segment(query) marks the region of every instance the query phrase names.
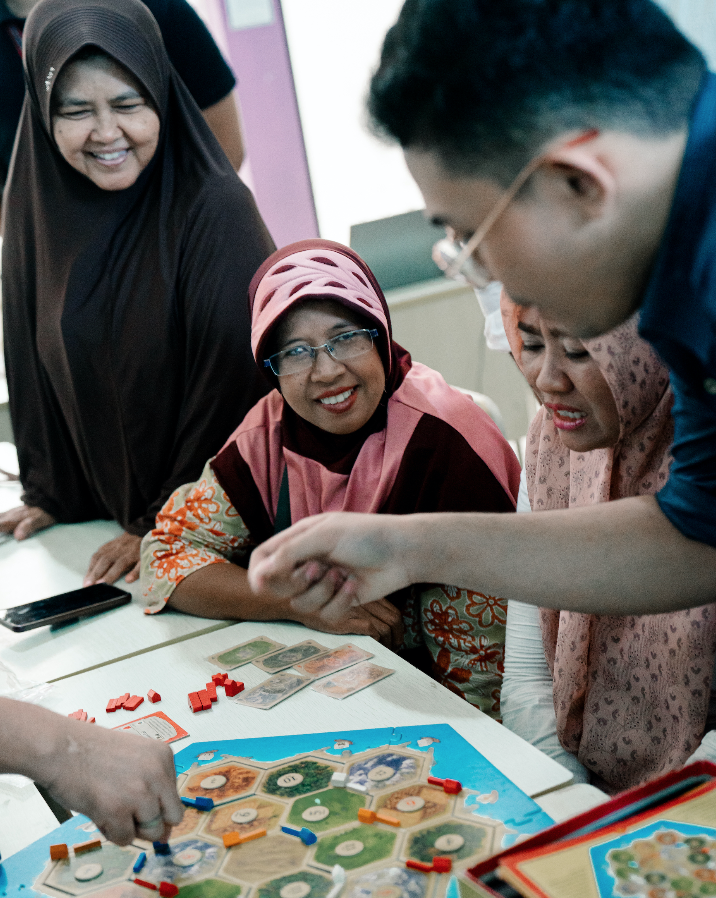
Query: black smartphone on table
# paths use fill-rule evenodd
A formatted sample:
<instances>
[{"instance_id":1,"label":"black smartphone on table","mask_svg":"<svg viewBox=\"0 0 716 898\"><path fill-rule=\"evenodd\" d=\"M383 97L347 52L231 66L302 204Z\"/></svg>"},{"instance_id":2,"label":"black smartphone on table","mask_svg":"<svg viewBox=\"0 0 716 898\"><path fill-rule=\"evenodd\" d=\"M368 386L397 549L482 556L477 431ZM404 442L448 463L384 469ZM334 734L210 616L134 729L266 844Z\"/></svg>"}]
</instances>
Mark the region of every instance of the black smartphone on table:
<instances>
[{"instance_id":1,"label":"black smartphone on table","mask_svg":"<svg viewBox=\"0 0 716 898\"><path fill-rule=\"evenodd\" d=\"M132 596L126 591L107 584L95 584L90 586L52 597L6 609L0 609L0 624L16 632L21 632L43 626L64 623L83 617L93 615L131 602Z\"/></svg>"}]
</instances>

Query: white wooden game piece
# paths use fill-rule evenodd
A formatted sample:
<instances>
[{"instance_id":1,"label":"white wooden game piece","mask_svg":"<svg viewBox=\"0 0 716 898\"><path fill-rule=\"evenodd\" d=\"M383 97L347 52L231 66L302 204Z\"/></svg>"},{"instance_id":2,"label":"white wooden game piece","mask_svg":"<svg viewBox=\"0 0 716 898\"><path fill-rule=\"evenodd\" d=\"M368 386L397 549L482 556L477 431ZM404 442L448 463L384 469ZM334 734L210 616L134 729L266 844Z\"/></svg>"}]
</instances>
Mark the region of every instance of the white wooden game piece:
<instances>
[{"instance_id":1,"label":"white wooden game piece","mask_svg":"<svg viewBox=\"0 0 716 898\"><path fill-rule=\"evenodd\" d=\"M300 774L296 773L288 773L281 776L277 779L277 785L282 788L286 788L298 785L303 782L304 777Z\"/></svg>"},{"instance_id":2,"label":"white wooden game piece","mask_svg":"<svg viewBox=\"0 0 716 898\"><path fill-rule=\"evenodd\" d=\"M332 787L341 788L345 787L348 779L348 774L343 772L334 772L331 778L330 784Z\"/></svg>"},{"instance_id":3,"label":"white wooden game piece","mask_svg":"<svg viewBox=\"0 0 716 898\"><path fill-rule=\"evenodd\" d=\"M174 864L181 867L189 867L201 860L202 853L199 849L193 848L187 848L174 855L172 859Z\"/></svg>"},{"instance_id":4,"label":"white wooden game piece","mask_svg":"<svg viewBox=\"0 0 716 898\"><path fill-rule=\"evenodd\" d=\"M352 839L343 842L336 846L335 851L336 854L341 857L352 857L361 853L364 849L364 845L360 840Z\"/></svg>"},{"instance_id":5,"label":"white wooden game piece","mask_svg":"<svg viewBox=\"0 0 716 898\"><path fill-rule=\"evenodd\" d=\"M302 819L308 822L318 822L327 818L330 813L330 809L323 805L315 805L306 809L302 814Z\"/></svg>"},{"instance_id":6,"label":"white wooden game piece","mask_svg":"<svg viewBox=\"0 0 716 898\"><path fill-rule=\"evenodd\" d=\"M293 881L282 887L279 892L280 898L305 898L311 891L311 887L306 881Z\"/></svg>"},{"instance_id":7,"label":"white wooden game piece","mask_svg":"<svg viewBox=\"0 0 716 898\"><path fill-rule=\"evenodd\" d=\"M346 882L346 871L340 864L335 864L332 870L332 876L334 884L326 896L326 898L338 898Z\"/></svg>"},{"instance_id":8,"label":"white wooden game piece","mask_svg":"<svg viewBox=\"0 0 716 898\"><path fill-rule=\"evenodd\" d=\"M74 873L75 879L80 882L88 882L97 878L103 873L103 866L99 863L91 863L89 864L85 864L77 868Z\"/></svg>"},{"instance_id":9,"label":"white wooden game piece","mask_svg":"<svg viewBox=\"0 0 716 898\"><path fill-rule=\"evenodd\" d=\"M201 788L209 790L217 789L222 787L226 784L227 780L225 776L218 774L211 775L203 779L200 783Z\"/></svg>"},{"instance_id":10,"label":"white wooden game piece","mask_svg":"<svg viewBox=\"0 0 716 898\"><path fill-rule=\"evenodd\" d=\"M395 775L396 771L392 768L386 765L379 765L368 772L368 778L373 782L382 782L390 779Z\"/></svg>"},{"instance_id":11,"label":"white wooden game piece","mask_svg":"<svg viewBox=\"0 0 716 898\"><path fill-rule=\"evenodd\" d=\"M356 782L348 782L345 787L348 791L353 792L359 794L366 794L368 791L368 787L364 784Z\"/></svg>"},{"instance_id":12,"label":"white wooden game piece","mask_svg":"<svg viewBox=\"0 0 716 898\"><path fill-rule=\"evenodd\" d=\"M232 821L238 824L250 823L258 817L258 809L247 807L238 810L232 813L231 818Z\"/></svg>"},{"instance_id":13,"label":"white wooden game piece","mask_svg":"<svg viewBox=\"0 0 716 898\"><path fill-rule=\"evenodd\" d=\"M439 837L435 842L434 846L438 851L445 852L453 852L458 850L463 847L465 840L461 835L454 833L450 834L450 833Z\"/></svg>"},{"instance_id":14,"label":"white wooden game piece","mask_svg":"<svg viewBox=\"0 0 716 898\"><path fill-rule=\"evenodd\" d=\"M423 808L425 804L425 800L419 796L410 796L402 799L397 803L396 808L399 812L409 813L417 811Z\"/></svg>"}]
</instances>

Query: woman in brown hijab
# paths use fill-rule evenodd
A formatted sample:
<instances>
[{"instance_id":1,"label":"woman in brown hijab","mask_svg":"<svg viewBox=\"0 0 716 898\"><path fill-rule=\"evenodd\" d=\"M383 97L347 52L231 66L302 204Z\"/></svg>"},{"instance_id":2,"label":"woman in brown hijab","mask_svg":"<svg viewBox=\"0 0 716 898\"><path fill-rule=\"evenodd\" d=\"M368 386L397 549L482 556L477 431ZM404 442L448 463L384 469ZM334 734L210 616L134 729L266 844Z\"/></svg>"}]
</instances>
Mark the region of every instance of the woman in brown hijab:
<instances>
[{"instance_id":1,"label":"woman in brown hijab","mask_svg":"<svg viewBox=\"0 0 716 898\"><path fill-rule=\"evenodd\" d=\"M94 555L85 581L135 579L141 538L153 525L155 514L176 487L199 476L205 458L214 454L265 390L252 359L246 293L253 273L274 248L249 191L238 178L180 78L169 63L156 21L140 0L43 0L30 15L25 29L24 58L27 92L4 198L3 290L5 353L12 416L25 504L0 516L0 528L21 538L53 523L113 517L126 531Z\"/></svg>"}]
</instances>

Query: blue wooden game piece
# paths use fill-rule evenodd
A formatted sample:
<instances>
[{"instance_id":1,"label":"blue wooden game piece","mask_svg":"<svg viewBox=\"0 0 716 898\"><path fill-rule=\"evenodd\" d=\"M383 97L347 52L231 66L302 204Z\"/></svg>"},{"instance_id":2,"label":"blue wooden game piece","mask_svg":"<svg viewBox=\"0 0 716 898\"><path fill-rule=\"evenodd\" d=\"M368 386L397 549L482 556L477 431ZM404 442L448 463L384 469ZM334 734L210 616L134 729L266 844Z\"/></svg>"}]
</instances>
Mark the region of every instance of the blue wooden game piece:
<instances>
[{"instance_id":1,"label":"blue wooden game piece","mask_svg":"<svg viewBox=\"0 0 716 898\"><path fill-rule=\"evenodd\" d=\"M314 844L317 840L317 835L309 829L303 826L300 830L299 835L303 843L307 846Z\"/></svg>"},{"instance_id":2,"label":"blue wooden game piece","mask_svg":"<svg viewBox=\"0 0 716 898\"><path fill-rule=\"evenodd\" d=\"M213 799L205 797L197 797L195 800L195 805L197 809L208 811L212 810L214 807L214 803Z\"/></svg>"},{"instance_id":3,"label":"blue wooden game piece","mask_svg":"<svg viewBox=\"0 0 716 898\"><path fill-rule=\"evenodd\" d=\"M141 852L137 858L133 866L133 873L139 873L145 865L147 858L146 852Z\"/></svg>"},{"instance_id":4,"label":"blue wooden game piece","mask_svg":"<svg viewBox=\"0 0 716 898\"><path fill-rule=\"evenodd\" d=\"M171 849L168 843L163 843L159 841L153 842L153 847L156 855L163 856L169 856L171 853Z\"/></svg>"},{"instance_id":5,"label":"blue wooden game piece","mask_svg":"<svg viewBox=\"0 0 716 898\"><path fill-rule=\"evenodd\" d=\"M286 825L281 825L281 831L289 835L297 837L302 839L302 830L303 829Z\"/></svg>"}]
</instances>

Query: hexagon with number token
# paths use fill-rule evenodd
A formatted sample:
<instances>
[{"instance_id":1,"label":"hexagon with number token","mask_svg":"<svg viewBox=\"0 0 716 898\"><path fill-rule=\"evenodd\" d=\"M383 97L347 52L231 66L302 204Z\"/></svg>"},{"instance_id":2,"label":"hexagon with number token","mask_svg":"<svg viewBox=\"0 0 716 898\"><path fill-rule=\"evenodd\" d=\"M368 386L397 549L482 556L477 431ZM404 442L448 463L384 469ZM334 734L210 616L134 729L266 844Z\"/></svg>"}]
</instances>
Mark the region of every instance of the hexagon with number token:
<instances>
[{"instance_id":1,"label":"hexagon with number token","mask_svg":"<svg viewBox=\"0 0 716 898\"><path fill-rule=\"evenodd\" d=\"M226 833L234 831L244 835L260 829L265 829L269 832L278 828L288 809L287 804L260 796L255 796L222 805L210 814L204 814L205 819L201 829L202 835L219 839Z\"/></svg>"},{"instance_id":2,"label":"hexagon with number token","mask_svg":"<svg viewBox=\"0 0 716 898\"><path fill-rule=\"evenodd\" d=\"M215 805L226 802L254 792L261 773L261 771L243 763L230 761L218 764L206 765L193 772L188 776L180 790L180 796L191 798L203 797L212 799Z\"/></svg>"},{"instance_id":3,"label":"hexagon with number token","mask_svg":"<svg viewBox=\"0 0 716 898\"><path fill-rule=\"evenodd\" d=\"M317 795L311 794L294 800L288 816L288 824L298 827L306 827L317 833L321 833L356 822L359 809L365 805L366 801L365 797L348 791L342 788L334 788L322 792Z\"/></svg>"}]
</instances>

